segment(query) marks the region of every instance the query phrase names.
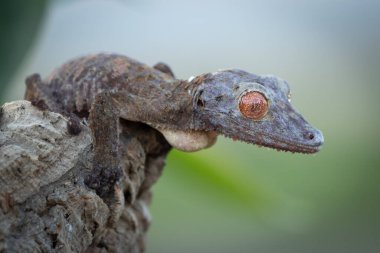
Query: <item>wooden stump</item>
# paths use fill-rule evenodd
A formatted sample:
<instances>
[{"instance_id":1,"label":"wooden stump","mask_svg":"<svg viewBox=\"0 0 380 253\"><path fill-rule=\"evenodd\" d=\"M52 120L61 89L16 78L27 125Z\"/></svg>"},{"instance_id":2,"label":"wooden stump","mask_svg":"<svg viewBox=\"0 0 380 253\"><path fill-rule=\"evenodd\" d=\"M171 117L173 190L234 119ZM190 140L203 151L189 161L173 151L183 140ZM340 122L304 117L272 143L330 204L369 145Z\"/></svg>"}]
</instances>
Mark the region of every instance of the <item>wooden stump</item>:
<instances>
[{"instance_id":1,"label":"wooden stump","mask_svg":"<svg viewBox=\"0 0 380 253\"><path fill-rule=\"evenodd\" d=\"M91 173L93 156L92 147L92 137L90 129L82 121L82 132L78 135L71 135L67 128L67 119L59 114L37 108L26 101L15 101L2 106L0 113L0 252L143 252L145 247L144 237L151 221L148 207L151 197L150 188L161 174L170 146L159 132L143 124L121 120L122 131L120 145L124 175L121 181L118 194L126 201L112 204L106 202L84 184L84 178Z\"/></svg>"}]
</instances>

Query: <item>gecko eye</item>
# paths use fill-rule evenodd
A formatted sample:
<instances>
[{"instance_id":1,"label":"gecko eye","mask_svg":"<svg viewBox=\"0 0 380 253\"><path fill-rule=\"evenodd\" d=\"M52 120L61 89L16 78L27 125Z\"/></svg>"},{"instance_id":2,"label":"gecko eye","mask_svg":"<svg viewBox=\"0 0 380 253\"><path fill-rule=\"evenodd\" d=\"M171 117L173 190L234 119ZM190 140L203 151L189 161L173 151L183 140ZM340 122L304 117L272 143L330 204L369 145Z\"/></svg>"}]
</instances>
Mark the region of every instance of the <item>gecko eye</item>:
<instances>
[{"instance_id":1,"label":"gecko eye","mask_svg":"<svg viewBox=\"0 0 380 253\"><path fill-rule=\"evenodd\" d=\"M261 119L267 114L268 110L268 102L264 95L262 93L254 91L253 91L245 93L241 97L239 103L239 109L242 114L246 117L255 120L259 120Z\"/></svg>"}]
</instances>

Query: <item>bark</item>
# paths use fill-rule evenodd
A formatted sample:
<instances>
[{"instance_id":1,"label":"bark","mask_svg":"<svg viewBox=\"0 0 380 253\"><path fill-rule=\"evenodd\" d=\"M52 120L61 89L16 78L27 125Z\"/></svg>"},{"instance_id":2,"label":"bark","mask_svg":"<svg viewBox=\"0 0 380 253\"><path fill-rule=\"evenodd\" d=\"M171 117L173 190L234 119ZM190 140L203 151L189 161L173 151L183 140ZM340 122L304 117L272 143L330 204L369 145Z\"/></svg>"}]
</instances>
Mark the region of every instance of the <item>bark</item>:
<instances>
[{"instance_id":1,"label":"bark","mask_svg":"<svg viewBox=\"0 0 380 253\"><path fill-rule=\"evenodd\" d=\"M143 252L145 248L145 236L151 219L148 208L151 198L150 188L161 174L166 155L171 148L159 132L143 124L121 120L120 148L124 175L119 184L117 201L112 203L105 201L84 184L84 179L91 173L93 158L91 130L86 126L86 122L82 122L82 132L78 135L71 135L67 127L68 119L61 115L33 106L28 101L15 101L2 106L0 113L0 252Z\"/></svg>"}]
</instances>

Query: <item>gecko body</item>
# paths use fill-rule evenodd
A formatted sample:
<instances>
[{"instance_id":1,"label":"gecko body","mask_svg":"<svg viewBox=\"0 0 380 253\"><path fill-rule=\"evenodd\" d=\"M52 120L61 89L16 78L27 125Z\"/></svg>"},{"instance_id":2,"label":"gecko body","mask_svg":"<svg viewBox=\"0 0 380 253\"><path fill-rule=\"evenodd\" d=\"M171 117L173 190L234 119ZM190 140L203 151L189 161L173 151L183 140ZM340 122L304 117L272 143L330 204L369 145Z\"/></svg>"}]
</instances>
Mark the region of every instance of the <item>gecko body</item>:
<instances>
[{"instance_id":1,"label":"gecko body","mask_svg":"<svg viewBox=\"0 0 380 253\"><path fill-rule=\"evenodd\" d=\"M162 133L165 138L173 147L185 151L194 151L214 145L218 134L242 141L285 151L308 153L318 152L323 143L323 134L313 127L294 109L289 100L290 89L287 82L273 76L260 76L236 69L215 72L200 75L189 81L176 79L167 65L160 63L153 68L125 56L113 54L97 54L76 59L65 64L43 80L36 73L25 80L27 87L25 97L29 101L43 100L49 109L64 114L72 114L80 118L88 118L94 137L94 174L87 180L87 184L101 195L105 196L113 192L113 188L121 175L118 146L119 134L119 118L146 124ZM75 120L70 123L75 124Z\"/></svg>"}]
</instances>

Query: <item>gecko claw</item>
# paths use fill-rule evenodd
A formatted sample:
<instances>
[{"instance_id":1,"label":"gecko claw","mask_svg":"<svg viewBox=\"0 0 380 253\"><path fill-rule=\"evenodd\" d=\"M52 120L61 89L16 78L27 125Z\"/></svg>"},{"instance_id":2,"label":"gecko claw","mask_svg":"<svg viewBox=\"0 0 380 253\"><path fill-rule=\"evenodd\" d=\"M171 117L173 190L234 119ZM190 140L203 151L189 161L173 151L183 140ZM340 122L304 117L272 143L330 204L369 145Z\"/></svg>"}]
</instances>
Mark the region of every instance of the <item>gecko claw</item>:
<instances>
[{"instance_id":1,"label":"gecko claw","mask_svg":"<svg viewBox=\"0 0 380 253\"><path fill-rule=\"evenodd\" d=\"M45 111L43 110L48 110L49 108L48 106L43 99L33 99L32 101L31 99L31 104L36 107L40 110Z\"/></svg>"},{"instance_id":2,"label":"gecko claw","mask_svg":"<svg viewBox=\"0 0 380 253\"><path fill-rule=\"evenodd\" d=\"M82 130L81 123L80 125L80 120L76 115L70 114L69 117L69 119L67 123L67 128L68 132L72 135L78 135Z\"/></svg>"}]
</instances>

